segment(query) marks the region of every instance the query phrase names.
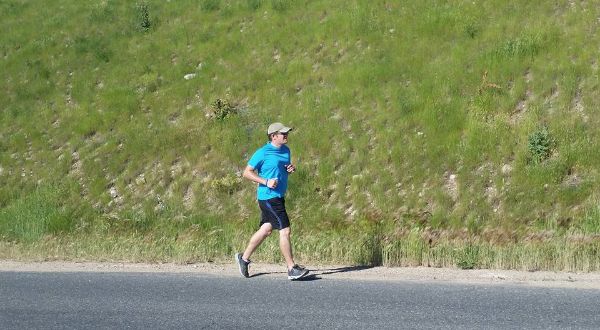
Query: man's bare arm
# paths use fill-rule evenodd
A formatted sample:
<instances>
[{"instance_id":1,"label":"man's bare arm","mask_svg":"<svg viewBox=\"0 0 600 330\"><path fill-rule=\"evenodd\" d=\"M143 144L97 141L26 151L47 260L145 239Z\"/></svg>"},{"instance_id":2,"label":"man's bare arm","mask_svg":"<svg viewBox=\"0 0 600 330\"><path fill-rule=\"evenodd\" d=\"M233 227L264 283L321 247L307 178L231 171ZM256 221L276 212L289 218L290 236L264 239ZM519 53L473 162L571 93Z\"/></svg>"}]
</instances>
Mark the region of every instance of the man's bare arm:
<instances>
[{"instance_id":1,"label":"man's bare arm","mask_svg":"<svg viewBox=\"0 0 600 330\"><path fill-rule=\"evenodd\" d=\"M271 189L275 188L277 184L277 180L275 179L262 178L257 175L255 171L252 167L248 165L244 170L243 175L244 178L249 179L249 180L259 184L265 185Z\"/></svg>"}]
</instances>

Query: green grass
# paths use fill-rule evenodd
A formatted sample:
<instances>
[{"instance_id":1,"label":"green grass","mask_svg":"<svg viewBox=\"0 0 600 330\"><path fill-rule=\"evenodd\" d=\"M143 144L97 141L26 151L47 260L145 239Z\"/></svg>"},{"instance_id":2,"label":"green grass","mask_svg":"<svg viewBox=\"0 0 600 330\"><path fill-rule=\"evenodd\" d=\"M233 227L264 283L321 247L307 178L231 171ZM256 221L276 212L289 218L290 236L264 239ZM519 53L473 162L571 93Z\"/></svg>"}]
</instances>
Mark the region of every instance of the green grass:
<instances>
[{"instance_id":1,"label":"green grass","mask_svg":"<svg viewBox=\"0 0 600 330\"><path fill-rule=\"evenodd\" d=\"M64 205L60 199L61 192L52 187L42 187L19 199L17 201L2 209L0 213L0 232L4 240L30 243L40 240L47 235L58 235L70 232L75 222L73 211L70 207Z\"/></svg>"},{"instance_id":2,"label":"green grass","mask_svg":"<svg viewBox=\"0 0 600 330\"><path fill-rule=\"evenodd\" d=\"M79 3L65 0L43 3L11 0L0 2L0 66L3 77L0 82L0 230L2 257L123 259L139 261L174 260L185 262L219 260L242 248L255 227L259 211L254 203L255 186L240 179L240 173L252 152L265 142L265 126L278 120L295 127L289 143L299 171L291 177L289 199L298 257L312 262L538 269L597 270L598 206L598 122L599 91L597 18L600 13L596 2L567 4L538 1L425 1L421 2L245 0L161 1ZM261 248L256 258L279 261L275 239ZM215 101L224 100L231 115L215 116Z\"/></svg>"}]
</instances>

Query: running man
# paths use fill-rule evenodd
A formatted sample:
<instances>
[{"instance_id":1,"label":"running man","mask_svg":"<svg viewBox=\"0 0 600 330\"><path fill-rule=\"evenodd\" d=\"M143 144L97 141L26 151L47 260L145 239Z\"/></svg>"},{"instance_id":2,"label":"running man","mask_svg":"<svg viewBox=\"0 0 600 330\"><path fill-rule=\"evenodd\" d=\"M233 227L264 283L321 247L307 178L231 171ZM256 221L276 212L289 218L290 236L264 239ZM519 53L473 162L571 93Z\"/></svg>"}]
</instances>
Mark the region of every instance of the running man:
<instances>
[{"instance_id":1,"label":"running man","mask_svg":"<svg viewBox=\"0 0 600 330\"><path fill-rule=\"evenodd\" d=\"M248 267L250 263L250 256L271 233L273 229L279 230L279 241L280 249L287 265L288 273L288 279L293 280L299 279L307 275L310 271L294 263L290 240L290 225L285 206L285 195L287 188L289 173L295 172L295 167L291 162L291 155L290 150L287 146L289 132L293 129L280 123L274 123L268 126L267 133L269 142L255 152L250 159L243 173L243 177L258 184L257 195L258 202L261 213L261 218L259 228L251 238L243 254L236 253L235 258L242 276L249 277Z\"/></svg>"}]
</instances>

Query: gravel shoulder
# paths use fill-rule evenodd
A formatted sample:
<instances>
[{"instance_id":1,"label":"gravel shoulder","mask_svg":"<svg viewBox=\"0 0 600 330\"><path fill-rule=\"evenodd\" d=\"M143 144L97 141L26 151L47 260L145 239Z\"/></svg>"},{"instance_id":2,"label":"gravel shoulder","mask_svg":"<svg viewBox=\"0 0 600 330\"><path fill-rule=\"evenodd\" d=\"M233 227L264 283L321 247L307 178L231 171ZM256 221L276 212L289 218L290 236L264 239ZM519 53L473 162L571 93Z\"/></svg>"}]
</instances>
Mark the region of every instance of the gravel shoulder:
<instances>
[{"instance_id":1,"label":"gravel shoulder","mask_svg":"<svg viewBox=\"0 0 600 330\"><path fill-rule=\"evenodd\" d=\"M600 272L584 273L554 272L539 271L533 272L506 270L467 270L444 268L410 267L376 267L329 265L306 265L312 275L322 279L364 280L371 281L391 281L434 282L490 285L524 285L529 286L592 289L600 290ZM228 264L220 263L176 264L167 263L159 264L79 262L49 261L45 262L26 262L7 260L0 260L0 272L108 272L187 273L206 274L215 276L234 277L240 277L237 267L233 262ZM286 277L285 267L281 265L253 263L250 267L251 277Z\"/></svg>"}]
</instances>

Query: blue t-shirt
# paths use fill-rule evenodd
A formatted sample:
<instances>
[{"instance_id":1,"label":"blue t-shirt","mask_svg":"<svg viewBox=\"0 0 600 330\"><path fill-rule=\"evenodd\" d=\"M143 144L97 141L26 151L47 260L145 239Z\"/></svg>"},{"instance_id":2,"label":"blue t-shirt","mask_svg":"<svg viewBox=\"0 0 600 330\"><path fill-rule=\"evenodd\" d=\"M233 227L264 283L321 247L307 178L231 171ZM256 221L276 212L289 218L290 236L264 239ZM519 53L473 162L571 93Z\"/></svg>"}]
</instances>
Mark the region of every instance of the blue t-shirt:
<instances>
[{"instance_id":1,"label":"blue t-shirt","mask_svg":"<svg viewBox=\"0 0 600 330\"><path fill-rule=\"evenodd\" d=\"M274 146L269 142L254 153L247 164L257 171L259 177L266 179L277 179L279 184L273 189L271 189L265 185L259 184L257 191L257 196L258 200L266 200L278 197L284 197L287 189L288 177L288 173L285 166L291 164L291 155L290 150L285 144L278 148Z\"/></svg>"}]
</instances>

